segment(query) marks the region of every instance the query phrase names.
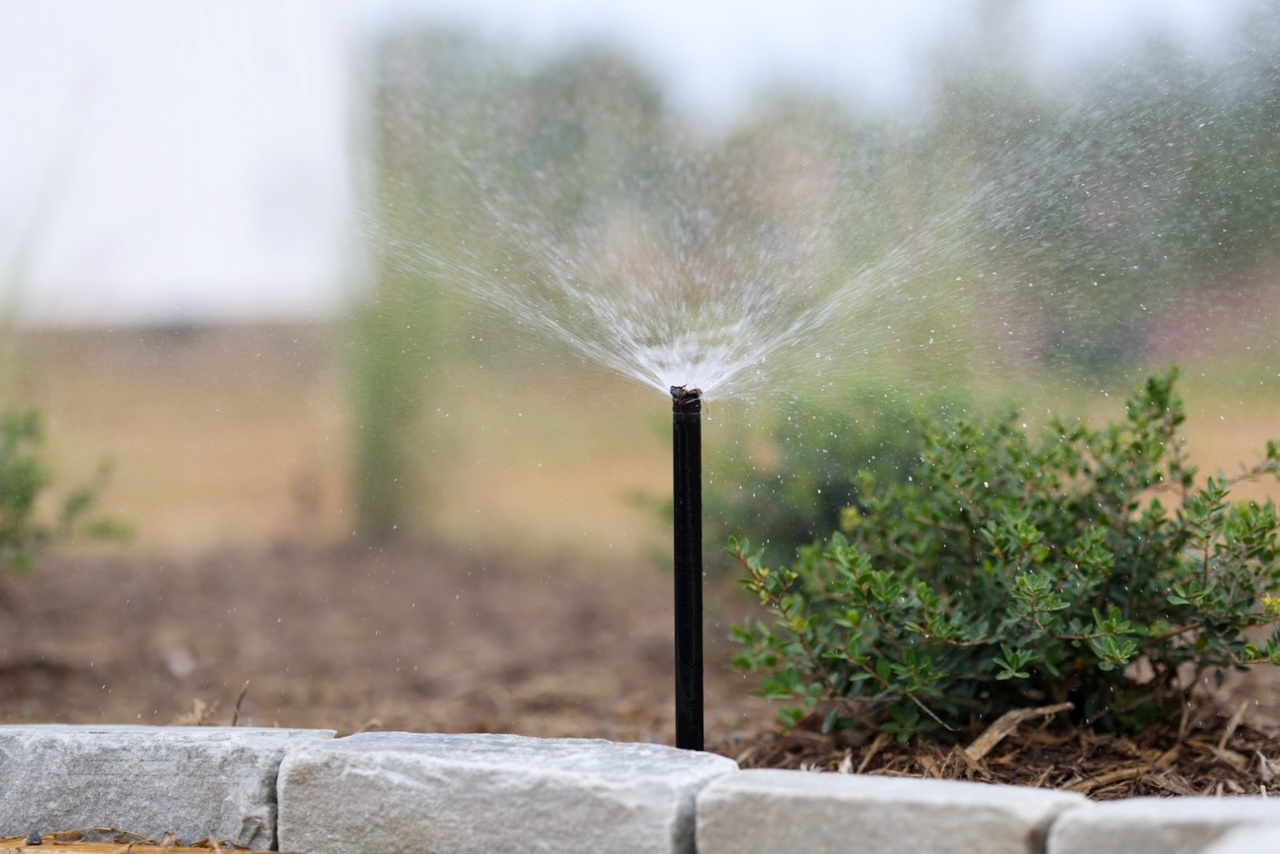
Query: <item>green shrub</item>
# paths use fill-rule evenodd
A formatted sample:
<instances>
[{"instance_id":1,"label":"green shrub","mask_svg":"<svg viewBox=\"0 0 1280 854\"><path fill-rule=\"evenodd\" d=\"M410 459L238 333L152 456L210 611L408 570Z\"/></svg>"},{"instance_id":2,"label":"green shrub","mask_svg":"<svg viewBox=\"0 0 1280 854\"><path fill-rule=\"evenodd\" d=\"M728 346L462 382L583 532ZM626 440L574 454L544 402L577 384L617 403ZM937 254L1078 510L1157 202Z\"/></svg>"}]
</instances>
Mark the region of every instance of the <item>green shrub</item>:
<instances>
[{"instance_id":1,"label":"green shrub","mask_svg":"<svg viewBox=\"0 0 1280 854\"><path fill-rule=\"evenodd\" d=\"M38 411L10 412L0 412L0 571L27 572L33 567L35 558L48 544L76 533L82 533L95 538L113 538L127 536L128 530L116 521L90 517L93 506L109 475L109 467L104 464L95 480L70 492L61 501L53 522L41 520L39 513L41 496L51 484L51 475L36 453L42 438L41 420Z\"/></svg>"},{"instance_id":2,"label":"green shrub","mask_svg":"<svg viewBox=\"0 0 1280 854\"><path fill-rule=\"evenodd\" d=\"M821 708L827 730L866 723L909 737L957 738L1010 709L1070 700L1082 722L1124 731L1179 717L1191 686L1203 675L1261 662L1280 663L1280 631L1259 645L1245 633L1280 618L1276 505L1227 501L1233 483L1277 472L1280 451L1272 440L1265 459L1232 480L1218 477L1197 488L1178 433L1185 409L1173 390L1177 369L1147 384L1128 404L1127 420L1098 431L1056 419L1036 442L1017 418L934 424L925 437L923 456L909 481L881 490L864 483L864 509L846 511L845 532L804 550L793 566L770 571L741 542L730 545L748 572L745 581L774 619L734 628L739 668L764 672L764 695L800 703L782 714L788 724Z\"/></svg>"},{"instance_id":3,"label":"green shrub","mask_svg":"<svg viewBox=\"0 0 1280 854\"><path fill-rule=\"evenodd\" d=\"M861 477L883 484L905 480L920 458L922 435L930 414L960 412L968 407L957 395L939 392L912 398L871 385L853 391L832 407L790 407L771 428L767 447L754 460L739 443L714 462L714 470L732 473L730 477L714 477L704 498L708 539L722 541L743 530L751 530L766 563L794 559L799 549L836 528L846 507L863 507Z\"/></svg>"}]
</instances>

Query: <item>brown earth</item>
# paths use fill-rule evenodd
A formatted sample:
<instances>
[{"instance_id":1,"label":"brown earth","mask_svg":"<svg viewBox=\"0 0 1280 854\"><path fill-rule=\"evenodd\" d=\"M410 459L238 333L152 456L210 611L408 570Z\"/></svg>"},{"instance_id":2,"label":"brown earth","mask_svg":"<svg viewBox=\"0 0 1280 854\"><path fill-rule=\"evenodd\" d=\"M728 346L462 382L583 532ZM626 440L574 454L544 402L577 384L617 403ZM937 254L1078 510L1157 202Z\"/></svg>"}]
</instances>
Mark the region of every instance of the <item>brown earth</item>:
<instances>
[{"instance_id":1,"label":"brown earth","mask_svg":"<svg viewBox=\"0 0 1280 854\"><path fill-rule=\"evenodd\" d=\"M231 550L188 559L86 558L49 560L37 575L5 582L5 610L0 623L0 722L197 723L333 728L344 734L369 729L435 732L493 732L671 742L673 733L670 590L657 569L606 578L561 564L517 571L428 548L400 545L346 549L287 547L245 552ZM743 677L728 672L722 632L710 631L706 685L708 729L718 739L759 729L772 712L751 696Z\"/></svg>"},{"instance_id":2,"label":"brown earth","mask_svg":"<svg viewBox=\"0 0 1280 854\"><path fill-rule=\"evenodd\" d=\"M632 496L660 494L670 473L660 407L620 386L594 384L592 404L532 388L518 375L482 399L450 395L444 416L468 428L432 427L434 470L448 487L424 515L435 521L416 539L360 546L352 537L341 380L326 331L306 326L43 334L22 342L24 368L14 382L45 412L60 484L80 480L104 452L115 454L118 470L104 509L139 526L134 545L79 548L52 556L30 577L0 577L0 723L194 723L453 732L495 732L673 742L671 594L669 572L645 556L663 543L660 527ZM708 584L706 710L708 745L749 765L828 768L1061 786L1104 798L1142 793L1257 792L1270 784L1280 757L1280 702L1271 673L1240 681L1175 728L1125 740L1074 732L1061 716L1032 716L1000 737L958 748L907 749L864 733L834 739L803 729L782 737L770 731L776 709L751 695L755 683L728 670L727 627L747 613L751 604L728 578ZM1271 427L1266 413L1232 413L1225 463L1250 456Z\"/></svg>"}]
</instances>

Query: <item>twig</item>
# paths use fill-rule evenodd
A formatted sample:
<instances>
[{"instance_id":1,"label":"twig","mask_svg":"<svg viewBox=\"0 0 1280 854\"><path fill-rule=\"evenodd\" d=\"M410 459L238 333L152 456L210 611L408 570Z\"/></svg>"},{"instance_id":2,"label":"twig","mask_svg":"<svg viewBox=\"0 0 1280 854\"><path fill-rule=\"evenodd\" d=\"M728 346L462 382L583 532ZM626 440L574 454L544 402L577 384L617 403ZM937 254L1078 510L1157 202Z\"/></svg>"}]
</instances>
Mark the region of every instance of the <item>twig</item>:
<instances>
[{"instance_id":1,"label":"twig","mask_svg":"<svg viewBox=\"0 0 1280 854\"><path fill-rule=\"evenodd\" d=\"M858 774L863 773L873 759L889 742L891 737L890 733L882 730L871 743L862 758L856 770Z\"/></svg>"},{"instance_id":2,"label":"twig","mask_svg":"<svg viewBox=\"0 0 1280 854\"><path fill-rule=\"evenodd\" d=\"M1219 751L1224 750L1228 741L1234 734L1243 719L1246 710L1249 704L1247 700L1242 702L1229 720L1225 728L1217 745Z\"/></svg>"},{"instance_id":3,"label":"twig","mask_svg":"<svg viewBox=\"0 0 1280 854\"><path fill-rule=\"evenodd\" d=\"M248 692L251 680L247 680L236 701L230 726L235 727L239 724L241 706Z\"/></svg>"}]
</instances>

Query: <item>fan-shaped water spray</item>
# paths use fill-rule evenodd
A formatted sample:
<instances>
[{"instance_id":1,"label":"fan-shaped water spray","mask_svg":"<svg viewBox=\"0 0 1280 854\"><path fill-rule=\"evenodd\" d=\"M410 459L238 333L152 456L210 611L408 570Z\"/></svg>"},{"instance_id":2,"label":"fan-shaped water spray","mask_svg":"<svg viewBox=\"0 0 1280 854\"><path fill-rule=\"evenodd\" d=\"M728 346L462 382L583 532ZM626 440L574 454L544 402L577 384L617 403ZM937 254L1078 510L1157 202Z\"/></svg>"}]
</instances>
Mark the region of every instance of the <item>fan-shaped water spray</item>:
<instances>
[{"instance_id":1,"label":"fan-shaped water spray","mask_svg":"<svg viewBox=\"0 0 1280 854\"><path fill-rule=\"evenodd\" d=\"M707 189L705 172L692 168L667 185L683 192L643 204L644 190L629 188L623 198L574 220L545 216L525 200L499 192L485 194L493 232L504 235L500 263L487 262L458 246L446 258L420 247L415 264L430 264L482 303L576 354L670 395L673 403L675 682L677 747L703 749L701 407L704 397L756 397L787 379L814 380L833 359L832 351L878 337L866 323L910 275L918 274L931 230L924 230L853 272L841 273L838 214L819 205L816 211L799 204L779 210L753 210L740 203L746 193L730 184ZM857 320L864 335L856 337L849 328Z\"/></svg>"},{"instance_id":2,"label":"fan-shaped water spray","mask_svg":"<svg viewBox=\"0 0 1280 854\"><path fill-rule=\"evenodd\" d=\"M848 229L837 210L793 208L755 213L736 208L734 188L721 186L705 195L725 211L711 211L695 198L666 198L641 209L635 202L640 190L600 216L566 224L507 194L486 197L490 230L503 236L501 245L473 253L463 244L442 251L425 243L401 248L413 270L435 270L458 291L531 332L535 338L667 394L672 387L699 388L704 399L760 397L785 387L817 387L838 353L886 351L902 344L900 327L922 312L905 288L957 246L943 247L943 234L964 217L954 210L897 244L850 252ZM919 346L965 346L964 336L952 330L931 329ZM683 175L671 180L691 196L699 193L699 182ZM950 293L931 293L935 301L973 298L959 286Z\"/></svg>"}]
</instances>

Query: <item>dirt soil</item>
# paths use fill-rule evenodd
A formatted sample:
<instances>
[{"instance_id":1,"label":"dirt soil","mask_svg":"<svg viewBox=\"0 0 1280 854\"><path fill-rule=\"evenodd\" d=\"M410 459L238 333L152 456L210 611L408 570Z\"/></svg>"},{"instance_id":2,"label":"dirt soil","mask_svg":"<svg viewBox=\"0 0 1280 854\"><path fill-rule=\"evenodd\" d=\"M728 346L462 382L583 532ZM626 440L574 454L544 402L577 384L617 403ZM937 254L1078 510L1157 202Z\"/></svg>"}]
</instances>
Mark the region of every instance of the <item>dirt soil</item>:
<instances>
[{"instance_id":1,"label":"dirt soil","mask_svg":"<svg viewBox=\"0 0 1280 854\"><path fill-rule=\"evenodd\" d=\"M673 736L671 597L668 578L657 569L607 577L552 564L543 571L485 566L437 549L391 545L356 549L281 547L257 553L232 552L185 559L66 558L48 562L35 576L4 580L4 609L0 623L0 722L207 724L333 728L343 734L372 729L436 732L495 732L671 743ZM738 737L765 726L775 711L751 695L747 679L726 669L729 651L714 631L708 633L707 728L714 738ZM709 593L711 619L723 611L714 601L729 599L734 591L717 587Z\"/></svg>"}]
</instances>

